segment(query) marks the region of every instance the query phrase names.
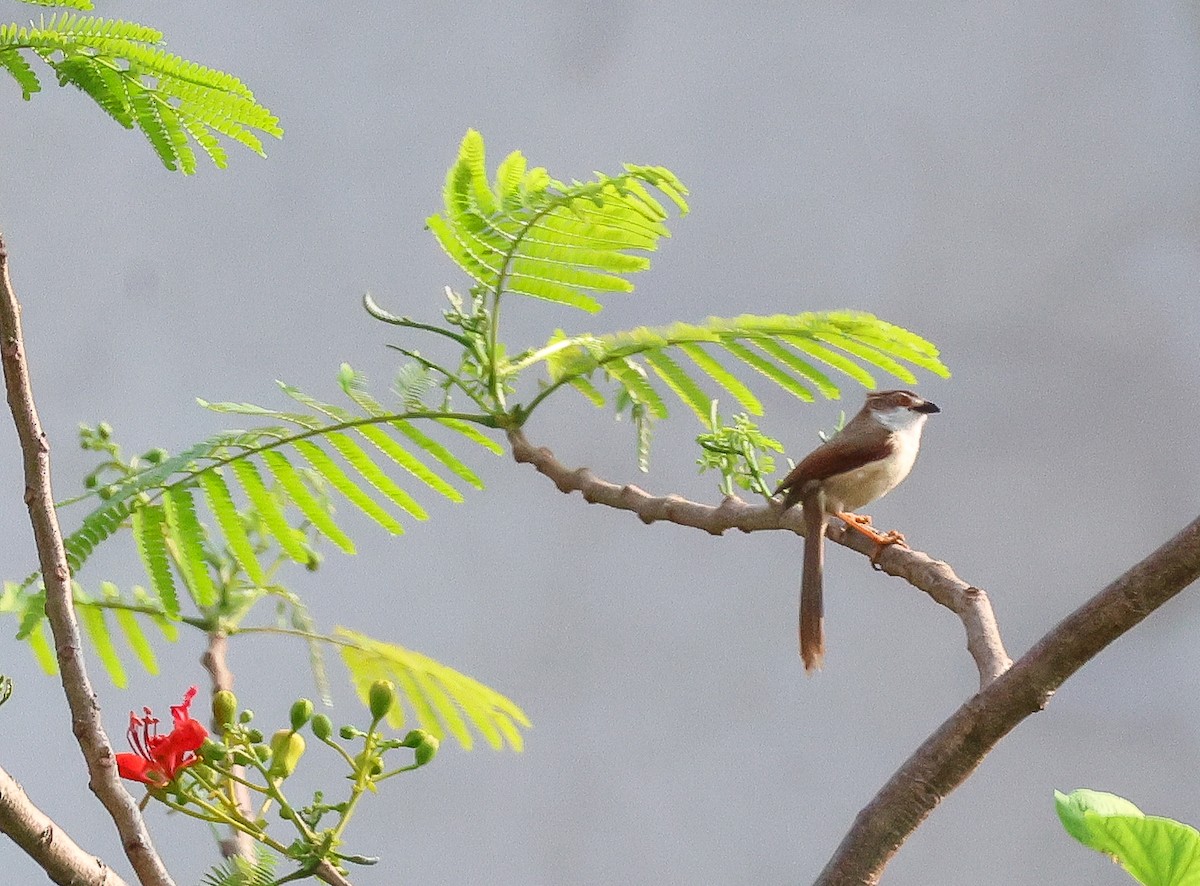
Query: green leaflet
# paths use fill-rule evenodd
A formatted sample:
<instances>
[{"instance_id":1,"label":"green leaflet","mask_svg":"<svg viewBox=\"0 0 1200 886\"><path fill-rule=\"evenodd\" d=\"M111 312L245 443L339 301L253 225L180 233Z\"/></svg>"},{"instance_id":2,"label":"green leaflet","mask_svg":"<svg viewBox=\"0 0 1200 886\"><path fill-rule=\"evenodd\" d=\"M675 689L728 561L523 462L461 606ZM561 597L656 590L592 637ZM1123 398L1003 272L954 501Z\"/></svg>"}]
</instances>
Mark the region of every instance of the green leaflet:
<instances>
[{"instance_id":1,"label":"green leaflet","mask_svg":"<svg viewBox=\"0 0 1200 886\"><path fill-rule=\"evenodd\" d=\"M262 155L264 150L254 130L278 137L282 135L277 118L254 98L253 94L238 78L174 56L162 49L163 35L155 29L133 23L61 12L25 28L14 24L0 26L0 63L17 81L26 100L41 87L25 53L53 68L59 84L77 87L123 127L140 129L166 168L190 174L197 168L194 144L219 168L226 165L226 155L216 136L223 135ZM41 4L91 9L86 0L32 0Z\"/></svg>"},{"instance_id":2,"label":"green leaflet","mask_svg":"<svg viewBox=\"0 0 1200 886\"><path fill-rule=\"evenodd\" d=\"M76 605L79 618L101 662L113 683L120 688L127 686L127 675L115 649L106 620L104 610L92 605Z\"/></svg>"},{"instance_id":3,"label":"green leaflet","mask_svg":"<svg viewBox=\"0 0 1200 886\"><path fill-rule=\"evenodd\" d=\"M264 460L269 470L286 493L291 501L313 524L322 533L347 554L355 554L355 548L350 538L337 526L325 505L312 494L299 474L282 454L276 451L264 452Z\"/></svg>"},{"instance_id":4,"label":"green leaflet","mask_svg":"<svg viewBox=\"0 0 1200 886\"><path fill-rule=\"evenodd\" d=\"M346 645L341 646L341 653L359 695L365 703L371 683L378 679L392 679L421 727L443 739L448 732L467 750L473 746L472 727L497 751L506 745L518 752L523 748L523 737L517 727L530 725L523 711L507 698L486 686L423 655L392 644L384 643L348 629L338 628L335 635ZM404 709L397 704L388 715L388 723L399 730L405 725Z\"/></svg>"},{"instance_id":5,"label":"green leaflet","mask_svg":"<svg viewBox=\"0 0 1200 886\"><path fill-rule=\"evenodd\" d=\"M311 556L302 533L295 529L288 523L276 498L266 487L255 465L247 460L238 460L230 463L231 468L251 502L261 516L265 525L279 543L283 551L295 562L306 565L310 562Z\"/></svg>"},{"instance_id":6,"label":"green leaflet","mask_svg":"<svg viewBox=\"0 0 1200 886\"><path fill-rule=\"evenodd\" d=\"M733 395L736 400L753 415L762 415L762 404L749 388L725 369L719 362L705 351L699 344L683 343L679 347L698 367Z\"/></svg>"},{"instance_id":7,"label":"green leaflet","mask_svg":"<svg viewBox=\"0 0 1200 886\"><path fill-rule=\"evenodd\" d=\"M401 524L351 480L347 474L323 451L310 440L296 442L296 447L314 469L350 502L393 534L403 534L404 530ZM407 494L399 491L418 519L425 519L427 515ZM360 471L373 469L376 479L383 473L364 457L354 467ZM343 435L340 446L350 451L353 445L347 446L348 441Z\"/></svg>"},{"instance_id":8,"label":"green leaflet","mask_svg":"<svg viewBox=\"0 0 1200 886\"><path fill-rule=\"evenodd\" d=\"M133 532L138 551L156 594L163 604L167 616L173 619L179 618L180 606L163 533L166 525L166 519L162 506L146 505L132 514Z\"/></svg>"},{"instance_id":9,"label":"green leaflet","mask_svg":"<svg viewBox=\"0 0 1200 886\"><path fill-rule=\"evenodd\" d=\"M426 219L428 228L448 255L484 290L495 293L512 292L593 312L603 307L590 293L632 291L633 285L623 276L649 267L649 258L629 251L653 251L661 238L670 235L665 225L668 210L648 191L651 186L667 197L682 215L687 212L686 189L668 170L657 167L627 165L620 175L567 185L550 178L542 168L529 169L519 151L509 155L497 168L493 184L488 182L483 138L474 130L469 130L460 144L458 158L448 172L443 194L444 212Z\"/></svg>"},{"instance_id":10,"label":"green leaflet","mask_svg":"<svg viewBox=\"0 0 1200 886\"><path fill-rule=\"evenodd\" d=\"M169 530L176 545L175 556L183 574L187 585L197 605L201 607L213 606L217 601L217 594L208 570L204 549L204 532L200 525L190 492L179 485L167 490L163 498L163 510Z\"/></svg>"},{"instance_id":11,"label":"green leaflet","mask_svg":"<svg viewBox=\"0 0 1200 886\"><path fill-rule=\"evenodd\" d=\"M204 490L209 507L224 534L229 549L241 568L255 585L264 586L267 581L230 492L219 470L214 469L199 475L200 484Z\"/></svg>"},{"instance_id":12,"label":"green leaflet","mask_svg":"<svg viewBox=\"0 0 1200 886\"><path fill-rule=\"evenodd\" d=\"M916 380L904 361L943 377L949 375L933 345L915 334L867 314L843 311L789 315L743 315L731 318L711 317L699 324L676 323L660 327L639 327L619 333L569 337L557 331L541 349L530 352L518 363L521 368L543 360L552 383L576 384L601 368L615 379L631 401L647 404L657 419L667 414L649 382L637 376L639 354L661 380L705 423L708 419L708 404L717 392L705 389L705 379L718 383L751 413L761 414L761 404L753 388L731 373L721 355L739 361L802 401L814 400L811 384L827 399L841 396L836 380L813 363L813 359L870 388L875 380L854 358L886 371L908 384ZM698 372L693 372L671 359L670 351L684 352ZM725 354L716 353L706 345L717 345Z\"/></svg>"},{"instance_id":13,"label":"green leaflet","mask_svg":"<svg viewBox=\"0 0 1200 886\"><path fill-rule=\"evenodd\" d=\"M646 361L656 373L703 422L707 419L710 399L693 379L662 350L647 350L644 355Z\"/></svg>"},{"instance_id":14,"label":"green leaflet","mask_svg":"<svg viewBox=\"0 0 1200 886\"><path fill-rule=\"evenodd\" d=\"M158 674L158 665L155 653L137 620L137 616L133 611L123 608L113 608L113 613L130 649L146 671L154 676ZM107 602L120 602L120 593L116 586L110 582L101 582L101 590Z\"/></svg>"}]
</instances>

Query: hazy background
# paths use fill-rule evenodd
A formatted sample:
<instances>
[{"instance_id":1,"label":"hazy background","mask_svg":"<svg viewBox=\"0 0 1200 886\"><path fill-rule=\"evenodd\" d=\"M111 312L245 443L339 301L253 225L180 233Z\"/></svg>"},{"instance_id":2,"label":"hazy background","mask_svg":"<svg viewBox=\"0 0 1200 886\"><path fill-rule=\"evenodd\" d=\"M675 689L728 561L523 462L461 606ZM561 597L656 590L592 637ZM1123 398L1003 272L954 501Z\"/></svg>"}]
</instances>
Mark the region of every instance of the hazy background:
<instances>
[{"instance_id":1,"label":"hazy background","mask_svg":"<svg viewBox=\"0 0 1200 886\"><path fill-rule=\"evenodd\" d=\"M1194 2L678 4L108 3L98 11L164 28L173 51L242 76L288 130L264 160L231 148L232 169L185 178L164 172L139 134L120 131L81 95L51 86L26 107L11 81L0 86L0 225L9 243L41 414L53 442L58 497L73 493L94 460L75 449L76 423L108 419L132 453L160 444L174 450L237 422L196 407L194 396L283 404L276 377L333 399L338 362L347 359L385 389L401 332L370 320L357 304L366 289L389 309L435 319L443 285L466 283L423 228L465 129L481 129L493 164L516 148L563 180L633 162L668 165L692 188L692 208L630 296L610 297L600 317L509 300L506 335L515 348L542 341L554 329L607 331L676 319L843 308L866 309L934 339L955 376L921 379L920 391L940 404L914 476L872 513L991 594L1011 654L1020 655L1051 625L1196 515L1200 350L1200 15ZM583 504L524 467L479 452L472 457L488 488L457 507L425 496L434 517L399 539L352 519L361 553L296 580L324 628L343 623L427 653L512 696L534 720L523 755L447 747L434 764L371 797L350 832L348 850L384 856L356 884L805 883L815 877L859 809L910 751L976 687L958 619L840 548L828 556L828 668L805 680L794 646L800 539L780 533L718 538ZM1122 871L1067 838L1055 818L1051 791L1086 786L1123 793L1147 811L1200 823L1198 600L1187 593L1104 653L1001 745L898 854L885 879L891 884L1129 883ZM23 643L6 642L1 660L18 691L0 713L0 761L78 841L130 876L109 820L88 792L58 682L40 675ZM715 478L696 476L693 419L681 410L658 432L650 476L637 475L630 428L567 394L531 422L530 438L612 480L716 502ZM311 684L299 645L246 637L233 646L239 694L269 728ZM119 691L94 667L111 738L122 744L128 709L150 703L164 713L189 683L204 683L196 637L161 652L164 674ZM19 579L34 563L13 432L0 444L0 574ZM773 395L763 426L799 457L862 393L847 386L845 401L807 406ZM179 883L197 883L216 856L204 830L152 806L149 824ZM128 539L113 542L78 576L83 583L144 581ZM41 882L44 876L12 843L0 842L5 883ZM336 668L337 723L361 714ZM38 10L7 3L14 20Z\"/></svg>"}]
</instances>

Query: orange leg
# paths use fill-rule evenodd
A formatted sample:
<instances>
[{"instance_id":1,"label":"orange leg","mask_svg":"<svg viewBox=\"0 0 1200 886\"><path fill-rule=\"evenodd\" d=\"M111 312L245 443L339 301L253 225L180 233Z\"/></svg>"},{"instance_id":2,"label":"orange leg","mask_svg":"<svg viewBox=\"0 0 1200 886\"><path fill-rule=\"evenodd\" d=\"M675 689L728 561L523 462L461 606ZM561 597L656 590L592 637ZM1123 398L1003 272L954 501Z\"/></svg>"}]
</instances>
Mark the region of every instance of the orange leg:
<instances>
[{"instance_id":1,"label":"orange leg","mask_svg":"<svg viewBox=\"0 0 1200 886\"><path fill-rule=\"evenodd\" d=\"M907 547L904 535L897 531L891 530L885 533L880 533L871 528L871 516L839 511L835 516L843 520L848 528L854 529L872 540L878 547L870 559L872 566L878 568L877 560L885 548L891 545L898 544Z\"/></svg>"}]
</instances>

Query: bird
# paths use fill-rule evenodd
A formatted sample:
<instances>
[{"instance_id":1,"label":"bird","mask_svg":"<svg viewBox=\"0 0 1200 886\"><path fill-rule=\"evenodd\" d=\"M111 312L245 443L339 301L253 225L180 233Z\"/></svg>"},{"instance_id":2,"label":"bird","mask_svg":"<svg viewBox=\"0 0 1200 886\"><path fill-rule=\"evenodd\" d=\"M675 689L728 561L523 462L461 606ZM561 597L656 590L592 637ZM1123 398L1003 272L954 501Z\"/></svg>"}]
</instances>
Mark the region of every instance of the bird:
<instances>
[{"instance_id":1,"label":"bird","mask_svg":"<svg viewBox=\"0 0 1200 886\"><path fill-rule=\"evenodd\" d=\"M870 517L851 513L883 497L909 475L918 454L922 432L928 416L941 411L937 405L906 389L870 392L861 410L838 432L797 463L776 489L785 511L799 503L804 509L805 535L799 618L799 646L806 673L822 668L825 652L823 601L824 536L829 516L836 516L880 545L877 555L885 546L905 542L899 532L879 533L870 527Z\"/></svg>"}]
</instances>

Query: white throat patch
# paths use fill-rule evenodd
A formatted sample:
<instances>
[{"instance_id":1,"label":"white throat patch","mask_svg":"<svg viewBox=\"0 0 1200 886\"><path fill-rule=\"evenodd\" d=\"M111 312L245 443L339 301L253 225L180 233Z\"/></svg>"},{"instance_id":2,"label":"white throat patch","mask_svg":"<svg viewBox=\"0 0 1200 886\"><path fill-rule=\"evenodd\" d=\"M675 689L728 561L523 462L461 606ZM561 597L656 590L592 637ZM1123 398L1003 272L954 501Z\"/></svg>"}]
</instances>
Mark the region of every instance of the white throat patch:
<instances>
[{"instance_id":1,"label":"white throat patch","mask_svg":"<svg viewBox=\"0 0 1200 886\"><path fill-rule=\"evenodd\" d=\"M892 431L899 432L921 427L928 417L926 413L917 412L905 407L895 407L887 410L872 410L873 417L882 425Z\"/></svg>"}]
</instances>

